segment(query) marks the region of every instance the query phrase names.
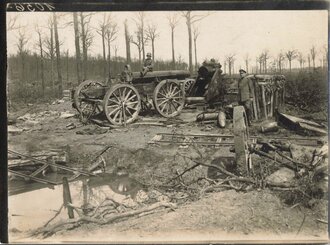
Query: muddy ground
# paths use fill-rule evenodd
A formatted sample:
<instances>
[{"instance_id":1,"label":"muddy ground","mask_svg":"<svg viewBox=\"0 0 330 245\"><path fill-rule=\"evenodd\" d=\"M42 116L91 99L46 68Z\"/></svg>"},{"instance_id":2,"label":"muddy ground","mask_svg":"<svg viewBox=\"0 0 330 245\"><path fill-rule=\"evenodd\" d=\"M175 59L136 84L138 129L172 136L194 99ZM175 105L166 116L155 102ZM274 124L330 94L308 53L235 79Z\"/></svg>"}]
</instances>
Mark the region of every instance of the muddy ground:
<instances>
[{"instance_id":1,"label":"muddy ground","mask_svg":"<svg viewBox=\"0 0 330 245\"><path fill-rule=\"evenodd\" d=\"M313 206L302 202L288 202L282 191L250 186L241 191L225 188L221 188L211 192L199 195L194 191L182 187L181 191L189 194L186 198L176 201L177 209L163 209L145 216L127 218L123 220L106 225L84 224L74 229L61 231L46 238L38 236L30 236L29 230L21 230L9 223L9 233L10 242L22 242L97 241L101 242L112 241L120 242L129 241L204 241L208 242L230 240L305 240L318 241L327 239L327 225L319 220L327 220L327 200L313 200ZM192 146L187 147L176 144L151 144L147 143L158 133L221 134L232 134L232 124L228 121L225 129L221 129L215 124L197 124L194 120L200 110L184 110L178 118L165 121L157 115L149 114L143 119L162 120L166 126L129 125L125 128L112 129L104 128L91 124L83 125L77 116L67 118L61 117L62 112L76 113L69 101L50 105L34 105L12 112L9 117L14 118L28 114L29 118L24 120L15 120L14 126L24 131L8 134L8 148L20 152L29 153L56 148L63 148L69 152L70 166L80 166L89 164L95 155L107 145L113 146L103 156L106 162L106 171L111 172L118 167L126 167L132 177L150 189L157 188L163 192L171 192L171 188L159 188L180 172L195 163L187 161L177 155L186 155L194 158L202 156L202 160L209 163L213 159L220 156L234 157L230 146L216 148L212 147L198 146L198 150ZM198 177L206 177L208 168L200 166L183 177L183 182L188 183ZM292 137L302 136L282 128L277 132L266 135ZM255 122L249 130L252 135L258 135L259 124ZM17 186L14 180L9 182L9 190L14 190ZM255 156L258 161L270 163L270 161ZM66 126L71 123L77 127L69 130ZM9 204L9 214L19 210L12 210ZM52 112L47 114L39 114L46 111ZM20 204L16 204L15 209L19 209ZM26 183L27 191L31 184Z\"/></svg>"}]
</instances>

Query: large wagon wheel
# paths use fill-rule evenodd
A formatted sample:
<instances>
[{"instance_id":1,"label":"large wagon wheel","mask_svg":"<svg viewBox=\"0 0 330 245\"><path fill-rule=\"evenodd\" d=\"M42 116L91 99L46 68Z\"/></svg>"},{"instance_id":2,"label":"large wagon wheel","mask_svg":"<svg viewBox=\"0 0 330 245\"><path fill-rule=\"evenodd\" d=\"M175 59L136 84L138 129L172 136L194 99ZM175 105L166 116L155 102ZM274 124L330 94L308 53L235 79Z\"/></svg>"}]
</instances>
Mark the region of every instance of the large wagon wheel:
<instances>
[{"instance_id":1,"label":"large wagon wheel","mask_svg":"<svg viewBox=\"0 0 330 245\"><path fill-rule=\"evenodd\" d=\"M88 97L87 93L88 91L89 90L101 87L104 87L104 84L98 81L94 81L88 80L83 82L76 88L76 89L74 93L74 106L83 117L87 117L88 118L93 115L99 114L102 110L102 109L101 105L94 103L89 102L87 101Z\"/></svg>"},{"instance_id":2,"label":"large wagon wheel","mask_svg":"<svg viewBox=\"0 0 330 245\"><path fill-rule=\"evenodd\" d=\"M179 114L183 108L184 106L185 98L185 94L183 89L177 81L171 80L162 80L156 87L153 94L154 104L157 111L163 116L169 118L169 117L173 117Z\"/></svg>"},{"instance_id":3,"label":"large wagon wheel","mask_svg":"<svg viewBox=\"0 0 330 245\"><path fill-rule=\"evenodd\" d=\"M134 121L138 116L139 112L141 108L141 103L140 96L138 92L132 85L126 84L117 84L113 86L108 90L104 98L103 103L103 108L106 116L109 121L110 122L115 125L121 125L130 123Z\"/></svg>"},{"instance_id":4,"label":"large wagon wheel","mask_svg":"<svg viewBox=\"0 0 330 245\"><path fill-rule=\"evenodd\" d=\"M252 166L252 160L250 155L248 143L249 137L247 122L247 118L245 110L243 106L236 106L233 113L234 141L235 148L236 162L239 168L240 167L246 167L247 172L249 173L253 171Z\"/></svg>"}]
</instances>

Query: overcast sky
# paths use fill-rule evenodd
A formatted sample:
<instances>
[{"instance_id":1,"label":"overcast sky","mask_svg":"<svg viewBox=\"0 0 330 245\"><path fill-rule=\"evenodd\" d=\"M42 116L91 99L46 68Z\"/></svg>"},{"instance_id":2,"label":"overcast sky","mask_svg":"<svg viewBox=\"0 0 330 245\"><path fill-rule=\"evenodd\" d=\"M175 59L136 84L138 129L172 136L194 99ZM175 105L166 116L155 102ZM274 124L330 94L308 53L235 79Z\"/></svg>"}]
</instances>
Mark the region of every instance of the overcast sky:
<instances>
[{"instance_id":1,"label":"overcast sky","mask_svg":"<svg viewBox=\"0 0 330 245\"><path fill-rule=\"evenodd\" d=\"M256 56L266 49L270 51L270 56L275 57L282 50L296 49L306 55L309 53L310 48L314 45L317 49L319 56L315 62L319 64L320 55L327 43L328 28L327 11L310 11L218 11L214 12L196 24L200 32L197 42L197 58L200 63L206 58L215 58L223 62L224 56L232 53L236 54L236 67L240 66L245 67L244 58L247 53L251 58L251 62L254 66ZM160 36L155 41L155 59L171 60L171 43L170 28L166 17L171 13L181 15L180 12L155 12L146 12L146 23L152 23L156 25ZM46 26L51 13L30 12L18 13L9 12L6 17L11 18L18 14L17 23L23 26L29 40L27 47L34 52L37 36L33 28L36 23L42 27ZM114 21L118 23L119 27L117 38L112 44L118 46L118 55L125 57L124 20L128 20L130 33L134 34L136 27L134 20L137 12L111 12ZM60 29L59 38L63 42L62 49L69 50L70 55L74 55L74 43L73 26L66 23L72 22L72 13L60 13L59 24ZM184 18L181 18L175 32L175 45L176 57L181 56L187 63L188 59L188 38L187 29ZM8 55L17 53L17 48L18 30L14 30L7 33L7 46ZM96 34L89 53L94 56L102 54L102 45L100 35ZM105 12L97 12L92 16L91 27L97 28ZM138 58L136 46L131 44L132 58ZM198 11L192 14L204 14L208 12ZM48 35L47 28L43 28L44 35ZM146 46L146 52L151 51L151 46ZM298 61L294 61L293 66L298 66Z\"/></svg>"}]
</instances>

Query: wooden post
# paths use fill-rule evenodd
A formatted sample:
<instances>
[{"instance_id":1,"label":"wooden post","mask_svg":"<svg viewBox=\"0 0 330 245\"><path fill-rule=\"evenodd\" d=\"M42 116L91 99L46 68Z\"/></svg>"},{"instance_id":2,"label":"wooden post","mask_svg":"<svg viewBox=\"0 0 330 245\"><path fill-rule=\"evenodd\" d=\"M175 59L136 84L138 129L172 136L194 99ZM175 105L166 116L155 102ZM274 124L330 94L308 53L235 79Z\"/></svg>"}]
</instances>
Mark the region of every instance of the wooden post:
<instances>
[{"instance_id":1,"label":"wooden post","mask_svg":"<svg viewBox=\"0 0 330 245\"><path fill-rule=\"evenodd\" d=\"M274 107L274 93L275 92L271 91L270 106L270 114L269 112L270 117L273 117Z\"/></svg>"},{"instance_id":2,"label":"wooden post","mask_svg":"<svg viewBox=\"0 0 330 245\"><path fill-rule=\"evenodd\" d=\"M256 93L256 83L257 82L253 81L253 98L254 96L253 100L253 104L254 118L256 120L258 120L258 115L256 101L257 100Z\"/></svg>"},{"instance_id":3,"label":"wooden post","mask_svg":"<svg viewBox=\"0 0 330 245\"><path fill-rule=\"evenodd\" d=\"M256 106L258 115L258 119L262 117L261 115L260 106L260 91L259 93L260 88L258 83L256 82L255 90Z\"/></svg>"},{"instance_id":4,"label":"wooden post","mask_svg":"<svg viewBox=\"0 0 330 245\"><path fill-rule=\"evenodd\" d=\"M261 85L262 98L263 110L265 118L266 119L268 119L267 108L266 100L265 95L265 90L264 85Z\"/></svg>"},{"instance_id":5,"label":"wooden post","mask_svg":"<svg viewBox=\"0 0 330 245\"><path fill-rule=\"evenodd\" d=\"M68 215L70 219L72 219L74 218L74 214L73 209L71 206L67 205L68 203L72 203L71 195L69 186L68 179L65 177L63 177L63 204L68 210Z\"/></svg>"}]
</instances>

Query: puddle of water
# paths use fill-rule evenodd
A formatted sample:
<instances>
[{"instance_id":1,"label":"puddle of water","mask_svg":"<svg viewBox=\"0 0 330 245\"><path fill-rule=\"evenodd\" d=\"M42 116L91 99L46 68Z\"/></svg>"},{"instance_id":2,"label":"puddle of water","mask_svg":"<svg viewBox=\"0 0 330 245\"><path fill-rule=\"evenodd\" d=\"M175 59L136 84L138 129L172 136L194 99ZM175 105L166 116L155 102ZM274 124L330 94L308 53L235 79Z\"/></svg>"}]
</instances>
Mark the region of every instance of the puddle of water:
<instances>
[{"instance_id":1,"label":"puddle of water","mask_svg":"<svg viewBox=\"0 0 330 245\"><path fill-rule=\"evenodd\" d=\"M29 184L25 184L25 191L29 190L31 191L9 196L8 200L9 214L8 212L9 230L13 230L26 231L44 226L48 220L52 219L63 203L63 186L61 185L56 186L52 189L47 188L32 189L38 187L29 187ZM86 205L94 207L98 205L108 197L120 203L127 198L129 194L133 199L137 192L142 189L142 185L127 176L120 176L113 174L102 174L99 176L76 181L69 183L72 200L72 203L79 208ZM68 219L67 210L62 210L56 220L64 220Z\"/></svg>"}]
</instances>

